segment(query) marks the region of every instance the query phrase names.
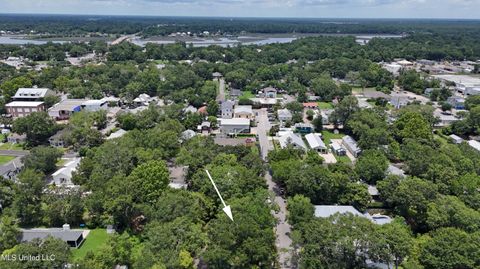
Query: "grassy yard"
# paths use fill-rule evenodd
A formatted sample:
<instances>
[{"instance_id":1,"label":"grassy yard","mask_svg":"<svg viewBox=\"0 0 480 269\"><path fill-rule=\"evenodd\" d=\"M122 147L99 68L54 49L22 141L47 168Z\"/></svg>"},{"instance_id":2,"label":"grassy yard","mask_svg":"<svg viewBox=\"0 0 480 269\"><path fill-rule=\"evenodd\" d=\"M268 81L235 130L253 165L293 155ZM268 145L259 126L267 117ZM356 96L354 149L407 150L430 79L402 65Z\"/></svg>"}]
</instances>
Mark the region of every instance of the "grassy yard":
<instances>
[{"instance_id":1,"label":"grassy yard","mask_svg":"<svg viewBox=\"0 0 480 269\"><path fill-rule=\"evenodd\" d=\"M333 104L328 102L318 102L319 108L322 109L333 109Z\"/></svg>"},{"instance_id":2,"label":"grassy yard","mask_svg":"<svg viewBox=\"0 0 480 269\"><path fill-rule=\"evenodd\" d=\"M352 164L352 163L349 157L347 156L341 156L335 155L335 159L336 158L338 163L351 164Z\"/></svg>"},{"instance_id":3,"label":"grassy yard","mask_svg":"<svg viewBox=\"0 0 480 269\"><path fill-rule=\"evenodd\" d=\"M240 99L244 99L255 98L255 95L249 91L242 91L242 96L241 94Z\"/></svg>"},{"instance_id":4,"label":"grassy yard","mask_svg":"<svg viewBox=\"0 0 480 269\"><path fill-rule=\"evenodd\" d=\"M0 150L23 150L23 148L21 144L3 143L5 144L0 145Z\"/></svg>"},{"instance_id":5,"label":"grassy yard","mask_svg":"<svg viewBox=\"0 0 480 269\"><path fill-rule=\"evenodd\" d=\"M331 139L339 139L343 138L344 134L338 133L340 134L334 134L333 132L324 130L323 132L322 130L322 137L326 145L329 145Z\"/></svg>"},{"instance_id":6,"label":"grassy yard","mask_svg":"<svg viewBox=\"0 0 480 269\"><path fill-rule=\"evenodd\" d=\"M61 158L61 159L58 160L56 164L57 168L60 168L64 166L69 160Z\"/></svg>"},{"instance_id":7,"label":"grassy yard","mask_svg":"<svg viewBox=\"0 0 480 269\"><path fill-rule=\"evenodd\" d=\"M6 164L7 163L16 158L12 156L6 156L0 155L0 165Z\"/></svg>"},{"instance_id":8,"label":"grassy yard","mask_svg":"<svg viewBox=\"0 0 480 269\"><path fill-rule=\"evenodd\" d=\"M72 251L74 259L75 260L79 260L85 257L87 253L91 251L94 252L99 250L105 244L108 239L110 235L106 233L106 229L102 228L100 229L91 230L89 234L79 249L73 249Z\"/></svg>"}]
</instances>

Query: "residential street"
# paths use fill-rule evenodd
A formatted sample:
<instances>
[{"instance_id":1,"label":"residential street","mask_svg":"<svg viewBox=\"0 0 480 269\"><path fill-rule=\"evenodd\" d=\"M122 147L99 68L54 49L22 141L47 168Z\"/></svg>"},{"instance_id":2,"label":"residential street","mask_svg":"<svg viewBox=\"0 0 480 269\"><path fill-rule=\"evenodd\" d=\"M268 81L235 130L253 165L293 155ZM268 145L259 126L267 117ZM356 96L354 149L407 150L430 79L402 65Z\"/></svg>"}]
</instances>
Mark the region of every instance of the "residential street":
<instances>
[{"instance_id":1,"label":"residential street","mask_svg":"<svg viewBox=\"0 0 480 269\"><path fill-rule=\"evenodd\" d=\"M261 155L264 160L266 160L267 155L270 150L273 150L273 147L270 142L268 138L268 133L271 127L271 126L268 119L268 113L266 109L259 109L261 110L257 110L254 112L258 113L257 120L258 118L257 128L258 138L261 150Z\"/></svg>"},{"instance_id":2,"label":"residential street","mask_svg":"<svg viewBox=\"0 0 480 269\"><path fill-rule=\"evenodd\" d=\"M21 157L22 157L28 154L29 153L28 151L18 150L0 150L0 155L6 156Z\"/></svg>"},{"instance_id":3,"label":"residential street","mask_svg":"<svg viewBox=\"0 0 480 269\"><path fill-rule=\"evenodd\" d=\"M222 79L219 79L219 91L216 102L221 102L225 101L225 82L224 78L220 78Z\"/></svg>"},{"instance_id":4,"label":"residential street","mask_svg":"<svg viewBox=\"0 0 480 269\"><path fill-rule=\"evenodd\" d=\"M269 172L265 173L265 179L267 183L269 191L275 194L274 202L279 206L279 210L273 214L277 220L277 224L275 228L276 236L276 243L277 251L279 256L278 261L281 269L286 269L292 268L290 261L292 256L291 249L292 241L290 237L291 230L291 226L287 223L286 218L287 215L286 200L281 196L280 191L277 185L273 180ZM269 151L274 149L273 148L268 138L268 133L271 127L268 118L268 114L266 109L257 110L258 114L257 119L258 119L258 123L257 127L258 137L261 149L261 154L263 159L266 160Z\"/></svg>"}]
</instances>

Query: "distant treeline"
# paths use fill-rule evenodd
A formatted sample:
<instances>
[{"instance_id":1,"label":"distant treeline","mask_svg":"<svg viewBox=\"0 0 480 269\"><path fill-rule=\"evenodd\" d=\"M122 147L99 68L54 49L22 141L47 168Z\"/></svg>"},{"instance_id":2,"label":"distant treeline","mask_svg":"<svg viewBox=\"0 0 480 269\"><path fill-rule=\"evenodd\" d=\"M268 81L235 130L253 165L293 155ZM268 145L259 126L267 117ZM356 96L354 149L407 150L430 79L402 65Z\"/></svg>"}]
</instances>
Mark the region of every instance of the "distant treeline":
<instances>
[{"instance_id":1,"label":"distant treeline","mask_svg":"<svg viewBox=\"0 0 480 269\"><path fill-rule=\"evenodd\" d=\"M0 15L0 30L28 33L32 31L39 33L46 33L54 35L64 35L69 36L89 33L126 34L141 33L145 36L166 35L176 32L184 32L201 33L205 31L216 33L237 35L243 31L251 33L311 33L382 34L425 33L456 33L460 30L465 34L480 37L480 20L458 20L380 19L321 19L253 18L210 18L188 17L167 17L99 16L31 15Z\"/></svg>"}]
</instances>

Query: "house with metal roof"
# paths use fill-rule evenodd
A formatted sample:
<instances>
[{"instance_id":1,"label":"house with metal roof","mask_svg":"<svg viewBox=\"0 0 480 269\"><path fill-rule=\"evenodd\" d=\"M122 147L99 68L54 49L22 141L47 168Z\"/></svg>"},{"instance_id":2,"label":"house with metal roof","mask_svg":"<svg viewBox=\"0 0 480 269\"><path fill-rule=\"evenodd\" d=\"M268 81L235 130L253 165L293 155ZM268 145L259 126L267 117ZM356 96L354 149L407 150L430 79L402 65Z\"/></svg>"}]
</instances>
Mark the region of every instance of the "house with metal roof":
<instances>
[{"instance_id":1,"label":"house with metal roof","mask_svg":"<svg viewBox=\"0 0 480 269\"><path fill-rule=\"evenodd\" d=\"M350 136L347 135L342 138L342 144L354 157L358 157L361 152L361 150L358 145L356 141Z\"/></svg>"},{"instance_id":2,"label":"house with metal roof","mask_svg":"<svg viewBox=\"0 0 480 269\"><path fill-rule=\"evenodd\" d=\"M19 88L16 93L12 98L15 101L39 101L43 100L46 96L54 95L55 93L51 90L47 88Z\"/></svg>"},{"instance_id":3,"label":"house with metal roof","mask_svg":"<svg viewBox=\"0 0 480 269\"><path fill-rule=\"evenodd\" d=\"M305 136L306 139L308 144L309 144L310 148L318 152L322 153L326 153L328 152L328 148L327 147L321 138L319 134L315 134L311 133Z\"/></svg>"},{"instance_id":4,"label":"house with metal roof","mask_svg":"<svg viewBox=\"0 0 480 269\"><path fill-rule=\"evenodd\" d=\"M285 148L289 146L291 146L297 149L305 150L306 152L307 148L307 147L302 138L296 134L292 132L286 132L286 133L279 137L279 141L281 148Z\"/></svg>"},{"instance_id":5,"label":"house with metal roof","mask_svg":"<svg viewBox=\"0 0 480 269\"><path fill-rule=\"evenodd\" d=\"M363 214L356 209L352 206L338 205L314 205L315 210L313 215L318 218L327 218L332 216L336 214L345 215L350 214L359 217L363 217L368 219L377 225L381 225L389 223L393 220L388 216L378 214L370 215L369 213Z\"/></svg>"},{"instance_id":6,"label":"house with metal roof","mask_svg":"<svg viewBox=\"0 0 480 269\"><path fill-rule=\"evenodd\" d=\"M449 136L451 140L452 140L454 144L461 144L464 140L460 137L454 134L453 134Z\"/></svg>"},{"instance_id":7,"label":"house with metal roof","mask_svg":"<svg viewBox=\"0 0 480 269\"><path fill-rule=\"evenodd\" d=\"M250 120L245 118L234 118L230 119L219 119L220 125L220 130L222 134L231 135L233 135L241 133L249 133L250 131Z\"/></svg>"},{"instance_id":8,"label":"house with metal roof","mask_svg":"<svg viewBox=\"0 0 480 269\"><path fill-rule=\"evenodd\" d=\"M350 214L363 217L363 216L365 216L352 206L348 206L328 205L318 205L314 206L315 210L315 214L314 212L315 217L322 218L327 218L338 213L341 214Z\"/></svg>"},{"instance_id":9,"label":"house with metal roof","mask_svg":"<svg viewBox=\"0 0 480 269\"><path fill-rule=\"evenodd\" d=\"M346 149L341 146L341 145L336 142L331 142L331 147L333 152L338 156L345 156L346 154Z\"/></svg>"},{"instance_id":10,"label":"house with metal roof","mask_svg":"<svg viewBox=\"0 0 480 269\"><path fill-rule=\"evenodd\" d=\"M79 112L80 112L82 108L82 104L87 100L79 99L66 99L56 104L50 108L48 110L48 115L57 120L66 120L70 118L74 113Z\"/></svg>"},{"instance_id":11,"label":"house with metal roof","mask_svg":"<svg viewBox=\"0 0 480 269\"><path fill-rule=\"evenodd\" d=\"M470 146L478 151L480 151L480 142L479 142L475 140L469 140L468 143Z\"/></svg>"}]
</instances>

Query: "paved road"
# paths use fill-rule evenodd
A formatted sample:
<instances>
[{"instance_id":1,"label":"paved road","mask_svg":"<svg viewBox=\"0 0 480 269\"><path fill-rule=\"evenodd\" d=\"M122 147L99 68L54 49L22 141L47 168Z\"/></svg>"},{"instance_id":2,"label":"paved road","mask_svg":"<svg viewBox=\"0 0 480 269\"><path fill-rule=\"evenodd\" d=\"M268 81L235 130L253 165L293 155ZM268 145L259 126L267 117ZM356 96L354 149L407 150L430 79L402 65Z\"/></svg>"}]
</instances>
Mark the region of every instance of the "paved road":
<instances>
[{"instance_id":1,"label":"paved road","mask_svg":"<svg viewBox=\"0 0 480 269\"><path fill-rule=\"evenodd\" d=\"M221 102L225 101L225 82L224 78L221 78L219 81L219 92L216 99L218 101L216 102Z\"/></svg>"},{"instance_id":2,"label":"paved road","mask_svg":"<svg viewBox=\"0 0 480 269\"><path fill-rule=\"evenodd\" d=\"M273 149L273 147L268 138L268 133L271 127L271 125L269 122L268 117L268 113L266 109L255 110L258 114L257 119L258 123L257 124L257 132L260 146L261 150L261 155L264 160L266 160L267 155L268 157L268 152Z\"/></svg>"},{"instance_id":3,"label":"paved road","mask_svg":"<svg viewBox=\"0 0 480 269\"><path fill-rule=\"evenodd\" d=\"M267 183L269 191L275 194L274 202L279 206L279 210L273 214L277 220L277 224L275 228L276 238L276 245L279 258L278 260L281 269L288 269L292 268L290 263L292 255L291 254L292 249L291 247L292 241L290 237L291 227L286 221L287 211L285 199L279 194L279 189L277 185L273 180L269 172L265 173L265 179ZM258 122L257 127L257 132L261 149L261 155L265 161L269 151L274 149L268 138L268 133L271 127L268 118L268 114L266 109L257 110L258 115L257 118Z\"/></svg>"},{"instance_id":4,"label":"paved road","mask_svg":"<svg viewBox=\"0 0 480 269\"><path fill-rule=\"evenodd\" d=\"M0 155L9 156L18 157L22 157L28 154L29 153L28 151L18 150L0 150Z\"/></svg>"},{"instance_id":5,"label":"paved road","mask_svg":"<svg viewBox=\"0 0 480 269\"><path fill-rule=\"evenodd\" d=\"M278 259L279 264L281 269L288 269L293 268L291 264L292 252L292 241L290 237L291 232L291 228L290 224L286 221L287 214L286 201L278 192L278 187L276 183L272 179L270 173L266 173L265 177L269 190L275 194L275 203L278 205L279 209L278 211L274 213L274 217L278 220L275 230L276 236L276 245L279 258Z\"/></svg>"}]
</instances>

